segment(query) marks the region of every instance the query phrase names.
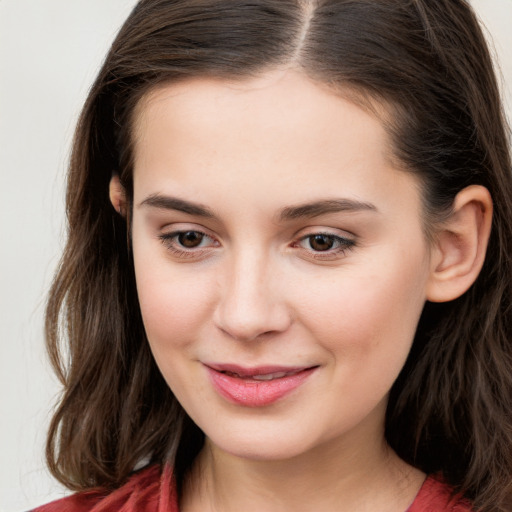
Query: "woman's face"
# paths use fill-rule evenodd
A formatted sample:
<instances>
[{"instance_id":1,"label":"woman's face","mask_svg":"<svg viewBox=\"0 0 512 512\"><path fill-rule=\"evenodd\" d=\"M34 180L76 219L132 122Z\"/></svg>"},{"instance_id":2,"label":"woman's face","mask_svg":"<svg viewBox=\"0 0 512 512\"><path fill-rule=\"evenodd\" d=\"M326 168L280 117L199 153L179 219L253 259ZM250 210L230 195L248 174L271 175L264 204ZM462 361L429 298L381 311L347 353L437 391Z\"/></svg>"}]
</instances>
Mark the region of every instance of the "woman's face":
<instances>
[{"instance_id":1,"label":"woman's face","mask_svg":"<svg viewBox=\"0 0 512 512\"><path fill-rule=\"evenodd\" d=\"M270 460L293 457L326 443L369 444L368 435L381 442L388 392L406 360L425 300L430 271L429 249L422 228L420 189L414 177L393 167L388 139L378 119L294 71L284 71L241 82L201 79L166 86L150 93L138 107L135 130L133 249L139 299L149 343L160 370L179 401L216 448L237 456Z\"/></svg>"}]
</instances>

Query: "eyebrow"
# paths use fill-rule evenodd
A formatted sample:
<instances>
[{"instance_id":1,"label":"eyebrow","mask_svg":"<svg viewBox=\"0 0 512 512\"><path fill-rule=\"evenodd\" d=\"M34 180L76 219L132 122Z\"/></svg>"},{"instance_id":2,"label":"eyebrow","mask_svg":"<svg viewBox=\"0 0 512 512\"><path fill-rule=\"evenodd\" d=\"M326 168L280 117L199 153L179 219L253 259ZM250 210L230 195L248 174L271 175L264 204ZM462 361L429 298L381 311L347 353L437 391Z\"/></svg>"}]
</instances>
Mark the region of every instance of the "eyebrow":
<instances>
[{"instance_id":1,"label":"eyebrow","mask_svg":"<svg viewBox=\"0 0 512 512\"><path fill-rule=\"evenodd\" d=\"M303 218L312 218L330 213L345 212L372 211L376 212L377 208L371 203L348 199L326 199L284 208L280 212L278 218L282 221L286 221L295 220ZM215 218L216 216L212 210L201 204L170 196L166 196L158 194L152 194L142 201L138 206L147 206L159 209L168 210L173 210L196 216L207 218Z\"/></svg>"},{"instance_id":2,"label":"eyebrow","mask_svg":"<svg viewBox=\"0 0 512 512\"><path fill-rule=\"evenodd\" d=\"M170 210L176 210L188 214L208 218L212 218L216 216L214 214L210 209L203 205L178 198L169 196L163 196L158 194L154 194L149 196L140 203L139 206L148 206L159 209Z\"/></svg>"},{"instance_id":3,"label":"eyebrow","mask_svg":"<svg viewBox=\"0 0 512 512\"><path fill-rule=\"evenodd\" d=\"M281 221L297 220L303 218L311 218L331 213L344 212L372 211L377 213L377 208L371 203L348 199L327 199L284 208L279 215Z\"/></svg>"}]
</instances>

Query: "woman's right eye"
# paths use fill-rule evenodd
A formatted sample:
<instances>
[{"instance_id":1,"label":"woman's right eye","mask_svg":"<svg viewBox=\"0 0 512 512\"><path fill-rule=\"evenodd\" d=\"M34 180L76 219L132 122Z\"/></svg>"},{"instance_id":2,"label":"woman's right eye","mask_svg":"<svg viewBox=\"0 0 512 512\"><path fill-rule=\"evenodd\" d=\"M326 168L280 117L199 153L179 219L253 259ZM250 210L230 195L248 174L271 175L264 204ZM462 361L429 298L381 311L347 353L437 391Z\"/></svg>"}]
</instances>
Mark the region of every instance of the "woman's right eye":
<instances>
[{"instance_id":1,"label":"woman's right eye","mask_svg":"<svg viewBox=\"0 0 512 512\"><path fill-rule=\"evenodd\" d=\"M208 248L218 246L218 243L211 237L205 233L197 230L183 230L160 234L159 237L165 247L176 255L185 257L196 256Z\"/></svg>"}]
</instances>

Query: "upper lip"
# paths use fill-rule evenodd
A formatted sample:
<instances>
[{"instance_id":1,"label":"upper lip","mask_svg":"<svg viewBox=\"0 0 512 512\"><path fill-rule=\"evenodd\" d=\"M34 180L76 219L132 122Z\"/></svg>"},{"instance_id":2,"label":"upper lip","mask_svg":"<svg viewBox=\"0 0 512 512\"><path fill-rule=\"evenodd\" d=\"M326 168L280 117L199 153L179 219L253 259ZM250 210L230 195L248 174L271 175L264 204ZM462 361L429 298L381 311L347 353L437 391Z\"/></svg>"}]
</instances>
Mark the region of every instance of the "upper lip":
<instances>
[{"instance_id":1,"label":"upper lip","mask_svg":"<svg viewBox=\"0 0 512 512\"><path fill-rule=\"evenodd\" d=\"M203 363L208 367L216 371L223 372L228 372L236 374L242 377L248 377L281 373L297 373L312 368L317 365L307 366L292 366L268 365L253 367L244 367L236 364L222 363Z\"/></svg>"}]
</instances>

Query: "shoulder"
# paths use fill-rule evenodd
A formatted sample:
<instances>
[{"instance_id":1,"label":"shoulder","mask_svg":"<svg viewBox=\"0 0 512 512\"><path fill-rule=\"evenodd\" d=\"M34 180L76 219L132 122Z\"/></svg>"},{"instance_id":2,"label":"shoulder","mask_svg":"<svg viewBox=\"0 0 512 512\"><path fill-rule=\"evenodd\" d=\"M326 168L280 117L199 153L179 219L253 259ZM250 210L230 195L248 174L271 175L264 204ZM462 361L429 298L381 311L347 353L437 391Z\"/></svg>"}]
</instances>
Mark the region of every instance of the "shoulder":
<instances>
[{"instance_id":1,"label":"shoulder","mask_svg":"<svg viewBox=\"0 0 512 512\"><path fill-rule=\"evenodd\" d=\"M155 465L133 474L123 486L110 492L103 489L99 489L81 492L37 508L30 512L158 512L162 510L170 512L178 512L176 492L171 469L166 467L162 470L160 466Z\"/></svg>"},{"instance_id":2,"label":"shoulder","mask_svg":"<svg viewBox=\"0 0 512 512\"><path fill-rule=\"evenodd\" d=\"M450 486L443 482L442 479L436 476L429 476L425 481L413 503L406 512L472 512L472 508L469 502L457 495Z\"/></svg>"}]
</instances>

